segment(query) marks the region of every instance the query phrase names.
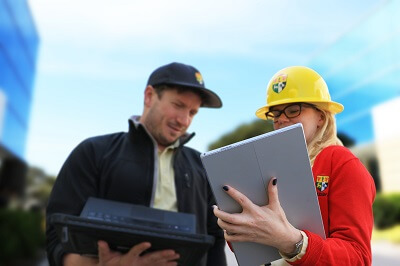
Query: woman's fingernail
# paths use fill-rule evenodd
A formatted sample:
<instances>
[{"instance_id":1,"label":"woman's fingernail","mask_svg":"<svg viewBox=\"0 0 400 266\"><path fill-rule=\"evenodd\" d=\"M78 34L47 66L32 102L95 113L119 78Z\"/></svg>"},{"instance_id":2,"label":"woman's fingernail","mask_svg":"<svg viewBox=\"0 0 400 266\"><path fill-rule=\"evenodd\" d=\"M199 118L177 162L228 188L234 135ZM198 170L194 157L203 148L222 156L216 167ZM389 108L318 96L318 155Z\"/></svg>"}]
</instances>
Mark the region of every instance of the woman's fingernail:
<instances>
[{"instance_id":1,"label":"woman's fingernail","mask_svg":"<svg viewBox=\"0 0 400 266\"><path fill-rule=\"evenodd\" d=\"M223 189L226 191L230 190L229 189L229 187L227 186L223 186Z\"/></svg>"},{"instance_id":2,"label":"woman's fingernail","mask_svg":"<svg viewBox=\"0 0 400 266\"><path fill-rule=\"evenodd\" d=\"M277 183L277 178L275 178L272 182L273 185L275 186Z\"/></svg>"},{"instance_id":3,"label":"woman's fingernail","mask_svg":"<svg viewBox=\"0 0 400 266\"><path fill-rule=\"evenodd\" d=\"M268 263L264 264L264 266L270 266L271 264L272 263Z\"/></svg>"}]
</instances>

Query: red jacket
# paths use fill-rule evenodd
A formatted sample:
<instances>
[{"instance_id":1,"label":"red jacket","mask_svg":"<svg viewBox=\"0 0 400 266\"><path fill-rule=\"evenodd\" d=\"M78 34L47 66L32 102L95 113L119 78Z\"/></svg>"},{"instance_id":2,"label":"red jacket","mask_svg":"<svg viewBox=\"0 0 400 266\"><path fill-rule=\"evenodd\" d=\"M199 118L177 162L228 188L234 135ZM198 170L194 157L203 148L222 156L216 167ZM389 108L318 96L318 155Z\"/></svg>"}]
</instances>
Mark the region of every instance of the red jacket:
<instances>
[{"instance_id":1,"label":"red jacket","mask_svg":"<svg viewBox=\"0 0 400 266\"><path fill-rule=\"evenodd\" d=\"M291 263L293 265L371 265L372 260L370 243L373 225L373 218L372 205L376 192L373 179L369 173L357 157L354 156L347 148L340 146L329 146L321 151L316 157L313 168L313 173L326 235L327 239L323 240L320 236L309 231L305 231L308 237L308 244L305 255L301 259Z\"/></svg>"}]
</instances>

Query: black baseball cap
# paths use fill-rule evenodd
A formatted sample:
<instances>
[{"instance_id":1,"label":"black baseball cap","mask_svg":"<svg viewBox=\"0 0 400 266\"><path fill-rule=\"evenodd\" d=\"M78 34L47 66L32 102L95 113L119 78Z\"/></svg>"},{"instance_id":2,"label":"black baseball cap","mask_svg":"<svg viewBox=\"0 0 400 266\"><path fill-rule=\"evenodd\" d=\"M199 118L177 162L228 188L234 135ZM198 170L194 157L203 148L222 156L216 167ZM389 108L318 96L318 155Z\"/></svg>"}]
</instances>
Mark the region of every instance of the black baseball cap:
<instances>
[{"instance_id":1,"label":"black baseball cap","mask_svg":"<svg viewBox=\"0 0 400 266\"><path fill-rule=\"evenodd\" d=\"M176 85L181 87L185 87L201 94L204 96L203 99L202 107L219 108L222 106L222 102L218 95L205 87L204 81L201 74L197 69L192 66L180 63L175 62L162 66L153 71L149 77L147 85L155 86L158 85Z\"/></svg>"}]
</instances>

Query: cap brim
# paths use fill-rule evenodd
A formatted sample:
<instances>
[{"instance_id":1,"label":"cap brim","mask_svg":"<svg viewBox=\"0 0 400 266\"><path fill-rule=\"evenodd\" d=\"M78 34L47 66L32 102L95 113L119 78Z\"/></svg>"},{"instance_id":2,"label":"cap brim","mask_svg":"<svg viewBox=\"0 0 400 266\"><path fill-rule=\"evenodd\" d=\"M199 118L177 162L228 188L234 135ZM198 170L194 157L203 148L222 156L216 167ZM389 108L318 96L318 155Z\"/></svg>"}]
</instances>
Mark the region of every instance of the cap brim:
<instances>
[{"instance_id":1,"label":"cap brim","mask_svg":"<svg viewBox=\"0 0 400 266\"><path fill-rule=\"evenodd\" d=\"M215 108L219 108L222 107L222 102L220 98L217 94L210 90L201 86L193 86L193 84L175 82L173 83L164 83L162 84L171 85L176 85L196 90L200 94L204 95L203 103L202 103L201 107Z\"/></svg>"},{"instance_id":2,"label":"cap brim","mask_svg":"<svg viewBox=\"0 0 400 266\"><path fill-rule=\"evenodd\" d=\"M210 90L204 88L200 88L202 89L198 90L206 96L202 104L202 107L215 108L221 108L222 106L222 102L218 95L213 92Z\"/></svg>"}]
</instances>

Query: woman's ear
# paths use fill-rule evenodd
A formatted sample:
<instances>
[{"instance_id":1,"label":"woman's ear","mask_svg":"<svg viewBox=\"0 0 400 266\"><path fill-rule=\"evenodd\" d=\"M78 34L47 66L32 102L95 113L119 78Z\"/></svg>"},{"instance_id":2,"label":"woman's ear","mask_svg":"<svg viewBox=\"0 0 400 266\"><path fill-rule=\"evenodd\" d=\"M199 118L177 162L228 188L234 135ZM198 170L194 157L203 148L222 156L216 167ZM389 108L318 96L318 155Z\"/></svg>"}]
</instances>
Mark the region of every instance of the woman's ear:
<instances>
[{"instance_id":1,"label":"woman's ear","mask_svg":"<svg viewBox=\"0 0 400 266\"><path fill-rule=\"evenodd\" d=\"M317 128L319 128L324 124L326 117L324 113L325 112L320 111L319 114L319 119L317 124Z\"/></svg>"}]
</instances>

